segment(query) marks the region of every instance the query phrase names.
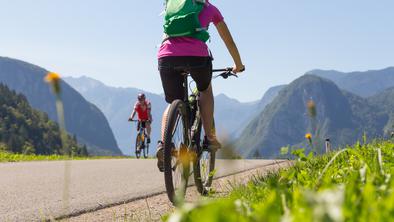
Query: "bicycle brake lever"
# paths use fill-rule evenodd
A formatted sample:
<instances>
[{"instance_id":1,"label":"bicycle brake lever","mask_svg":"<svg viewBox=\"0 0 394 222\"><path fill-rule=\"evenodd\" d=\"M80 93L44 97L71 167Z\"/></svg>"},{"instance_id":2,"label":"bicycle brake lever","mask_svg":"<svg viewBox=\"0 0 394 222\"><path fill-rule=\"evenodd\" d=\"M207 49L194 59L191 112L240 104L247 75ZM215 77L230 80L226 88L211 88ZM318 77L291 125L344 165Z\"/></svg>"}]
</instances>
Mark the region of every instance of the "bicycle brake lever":
<instances>
[{"instance_id":1,"label":"bicycle brake lever","mask_svg":"<svg viewBox=\"0 0 394 222\"><path fill-rule=\"evenodd\" d=\"M229 75L234 76L237 78L238 78L238 75L236 74L231 73L231 74Z\"/></svg>"},{"instance_id":2,"label":"bicycle brake lever","mask_svg":"<svg viewBox=\"0 0 394 222\"><path fill-rule=\"evenodd\" d=\"M230 71L226 72L225 72L220 75L225 79L229 78L231 76L236 76L234 77L238 78L238 76Z\"/></svg>"}]
</instances>

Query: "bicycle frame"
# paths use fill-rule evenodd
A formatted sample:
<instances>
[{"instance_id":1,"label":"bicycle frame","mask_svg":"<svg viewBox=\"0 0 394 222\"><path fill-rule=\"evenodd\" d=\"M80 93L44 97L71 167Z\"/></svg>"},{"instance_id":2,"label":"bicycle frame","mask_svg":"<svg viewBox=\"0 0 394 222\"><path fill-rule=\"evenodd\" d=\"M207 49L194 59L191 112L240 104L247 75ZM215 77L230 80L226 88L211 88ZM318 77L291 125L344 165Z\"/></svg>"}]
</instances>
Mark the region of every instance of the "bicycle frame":
<instances>
[{"instance_id":1,"label":"bicycle frame","mask_svg":"<svg viewBox=\"0 0 394 222\"><path fill-rule=\"evenodd\" d=\"M188 149L192 148L196 145L197 145L197 149L200 149L199 144L193 144L194 140L194 133L197 129L198 125L201 120L200 111L199 98L199 94L198 90L197 90L190 95L189 94L189 84L188 77L190 76L189 72L185 72L183 73L184 81L183 80L184 88L184 95L183 102L185 103L187 111L186 112L186 116L189 121L188 120L188 125L192 127L188 127L189 131L188 133L189 139L189 144L187 145ZM190 102L190 97L195 97L192 105L192 101L191 100Z\"/></svg>"},{"instance_id":2,"label":"bicycle frame","mask_svg":"<svg viewBox=\"0 0 394 222\"><path fill-rule=\"evenodd\" d=\"M145 134L146 136L145 129L145 128L141 126L140 125L139 135L141 136L141 140L144 141L145 139Z\"/></svg>"},{"instance_id":3,"label":"bicycle frame","mask_svg":"<svg viewBox=\"0 0 394 222\"><path fill-rule=\"evenodd\" d=\"M200 106L199 102L200 92L196 89L192 90L192 93L189 95L190 88L188 78L190 75L189 71L182 73L184 80L183 82L184 86L184 95L183 102L185 103L187 111L186 112L186 116L188 120L189 127L190 125L188 134L190 139L189 140L188 149L196 147L198 149L194 150L198 156L202 153L204 147L201 147L201 143L195 143L195 139L194 137L195 133L198 129L198 127L201 121ZM226 68L224 69L216 69L211 72L223 72L222 74L212 77L215 78L221 76L226 79L230 76L236 76L235 74L231 74L232 68ZM194 97L194 101L190 101L192 97ZM214 122L213 125L214 128Z\"/></svg>"},{"instance_id":4,"label":"bicycle frame","mask_svg":"<svg viewBox=\"0 0 394 222\"><path fill-rule=\"evenodd\" d=\"M146 135L146 128L141 125L143 125L141 120L140 122L139 120L138 125L139 129L138 134L140 136L142 143L143 141L143 146L139 148L144 149L145 147L145 143L144 143Z\"/></svg>"}]
</instances>

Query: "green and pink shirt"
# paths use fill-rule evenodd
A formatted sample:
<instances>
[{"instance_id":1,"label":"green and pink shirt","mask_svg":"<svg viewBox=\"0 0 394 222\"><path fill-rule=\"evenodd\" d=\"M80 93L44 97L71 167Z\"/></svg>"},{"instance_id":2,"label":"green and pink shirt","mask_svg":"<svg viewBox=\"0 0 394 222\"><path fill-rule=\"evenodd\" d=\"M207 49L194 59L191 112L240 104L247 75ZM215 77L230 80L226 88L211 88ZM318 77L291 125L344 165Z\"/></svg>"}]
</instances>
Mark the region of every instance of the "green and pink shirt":
<instances>
[{"instance_id":1,"label":"green and pink shirt","mask_svg":"<svg viewBox=\"0 0 394 222\"><path fill-rule=\"evenodd\" d=\"M166 57L171 56L192 56L205 57L209 56L209 50L207 44L200 40L190 37L175 37L164 41L159 50L158 54L158 58ZM199 19L202 27L209 27L210 23L216 25L225 19L220 12L215 6L208 2L207 2L204 8L199 15Z\"/></svg>"}]
</instances>

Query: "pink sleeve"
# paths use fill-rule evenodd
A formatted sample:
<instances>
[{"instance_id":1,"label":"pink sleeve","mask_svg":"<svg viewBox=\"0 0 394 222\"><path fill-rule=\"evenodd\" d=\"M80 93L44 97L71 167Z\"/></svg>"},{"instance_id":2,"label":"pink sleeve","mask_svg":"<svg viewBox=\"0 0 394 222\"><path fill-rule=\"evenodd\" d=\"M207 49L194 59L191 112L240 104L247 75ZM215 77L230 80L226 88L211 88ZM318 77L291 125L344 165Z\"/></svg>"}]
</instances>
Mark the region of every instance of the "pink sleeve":
<instances>
[{"instance_id":1,"label":"pink sleeve","mask_svg":"<svg viewBox=\"0 0 394 222\"><path fill-rule=\"evenodd\" d=\"M211 3L210 7L211 5L211 9L213 14L212 21L214 24L215 25L216 25L224 20L224 18L218 8L217 8L213 5Z\"/></svg>"}]
</instances>

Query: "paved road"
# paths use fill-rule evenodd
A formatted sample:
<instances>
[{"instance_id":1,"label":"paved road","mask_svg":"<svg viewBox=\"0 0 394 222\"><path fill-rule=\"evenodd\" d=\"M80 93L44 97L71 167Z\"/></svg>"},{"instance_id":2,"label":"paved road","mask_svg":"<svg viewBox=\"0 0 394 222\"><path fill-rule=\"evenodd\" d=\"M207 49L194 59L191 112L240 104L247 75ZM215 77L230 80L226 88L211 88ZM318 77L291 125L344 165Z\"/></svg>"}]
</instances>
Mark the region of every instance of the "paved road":
<instances>
[{"instance_id":1,"label":"paved road","mask_svg":"<svg viewBox=\"0 0 394 222\"><path fill-rule=\"evenodd\" d=\"M156 168L156 160L139 160L124 159L120 160L103 160L69 161L71 176L67 184L64 179L66 162L62 161L46 162L0 163L0 221L13 221L40 220L54 218L72 213L98 208L116 203L120 203L148 195L165 191L163 175ZM217 160L217 166L218 170L217 175L219 177L267 165L276 164L274 160ZM68 188L70 192L66 199L63 196L63 190L67 189L65 185L69 184ZM64 205L68 202L69 209L65 210Z\"/></svg>"}]
</instances>

